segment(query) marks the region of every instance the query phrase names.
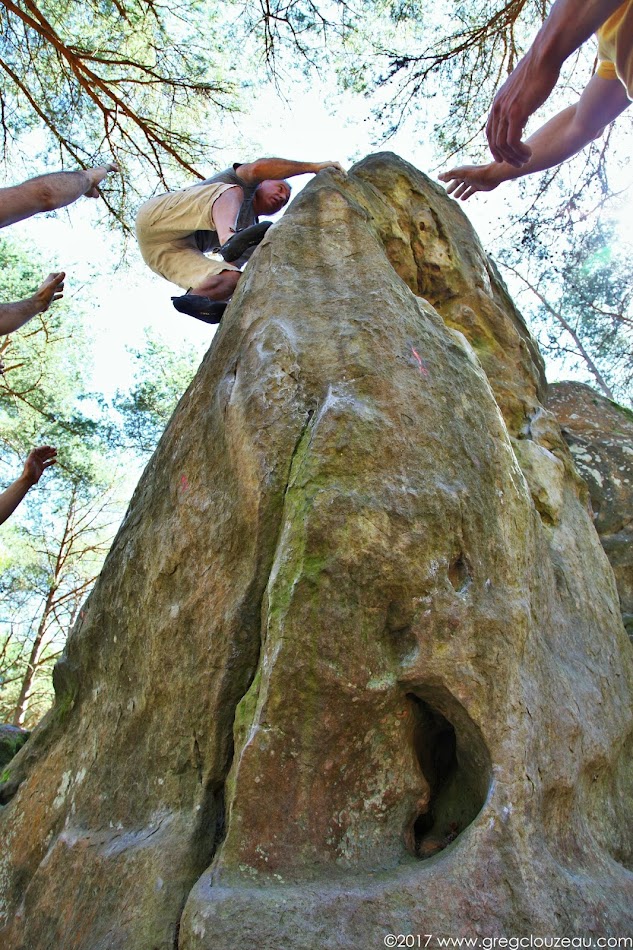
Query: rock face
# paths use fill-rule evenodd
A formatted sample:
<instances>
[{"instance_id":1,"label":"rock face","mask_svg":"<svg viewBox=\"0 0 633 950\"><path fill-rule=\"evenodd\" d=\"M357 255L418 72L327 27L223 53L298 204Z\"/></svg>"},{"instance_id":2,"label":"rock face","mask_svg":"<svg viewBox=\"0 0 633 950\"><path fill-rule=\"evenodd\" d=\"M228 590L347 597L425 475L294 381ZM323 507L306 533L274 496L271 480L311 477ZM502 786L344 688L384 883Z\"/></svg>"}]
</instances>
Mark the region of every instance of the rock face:
<instances>
[{"instance_id":1,"label":"rock face","mask_svg":"<svg viewBox=\"0 0 633 950\"><path fill-rule=\"evenodd\" d=\"M0 767L4 767L12 759L27 740L30 734L29 732L19 727L8 724L0 724Z\"/></svg>"},{"instance_id":2,"label":"rock face","mask_svg":"<svg viewBox=\"0 0 633 950\"><path fill-rule=\"evenodd\" d=\"M547 395L547 405L556 415L577 467L588 485L598 534L614 571L620 599L624 623L629 635L633 638L633 413L602 396L588 386L575 382L564 382L550 386Z\"/></svg>"},{"instance_id":3,"label":"rock face","mask_svg":"<svg viewBox=\"0 0 633 950\"><path fill-rule=\"evenodd\" d=\"M174 950L375 948L392 934L623 934L633 923L631 815L632 657L618 609L613 573L597 538L581 483L552 415L542 408L543 373L533 342L459 208L433 183L392 154L361 161L348 176L321 172L301 195L255 253L212 345L144 474L98 581L56 671L56 707L13 762L0 821L6 847L0 859L4 945L32 950Z\"/></svg>"}]
</instances>

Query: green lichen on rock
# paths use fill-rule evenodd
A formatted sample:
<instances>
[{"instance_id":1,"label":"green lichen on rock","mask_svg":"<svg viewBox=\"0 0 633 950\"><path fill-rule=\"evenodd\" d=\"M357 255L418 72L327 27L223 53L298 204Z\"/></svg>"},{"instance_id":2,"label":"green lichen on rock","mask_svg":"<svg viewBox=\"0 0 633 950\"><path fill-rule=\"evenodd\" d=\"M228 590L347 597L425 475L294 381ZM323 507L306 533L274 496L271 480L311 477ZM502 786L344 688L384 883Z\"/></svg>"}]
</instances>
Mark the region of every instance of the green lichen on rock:
<instances>
[{"instance_id":1,"label":"green lichen on rock","mask_svg":"<svg viewBox=\"0 0 633 950\"><path fill-rule=\"evenodd\" d=\"M609 400L610 405L618 412L625 417L628 422L633 423L633 410L620 404L612 400Z\"/></svg>"}]
</instances>

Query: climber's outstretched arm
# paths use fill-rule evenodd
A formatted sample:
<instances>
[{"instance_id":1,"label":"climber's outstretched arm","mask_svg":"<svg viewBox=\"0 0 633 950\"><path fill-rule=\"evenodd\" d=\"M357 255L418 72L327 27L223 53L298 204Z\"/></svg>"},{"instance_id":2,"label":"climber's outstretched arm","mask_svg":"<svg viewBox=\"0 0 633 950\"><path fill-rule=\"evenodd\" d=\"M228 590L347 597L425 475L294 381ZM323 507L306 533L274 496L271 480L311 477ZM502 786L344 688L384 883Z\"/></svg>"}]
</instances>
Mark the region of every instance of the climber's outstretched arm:
<instances>
[{"instance_id":1,"label":"climber's outstretched arm","mask_svg":"<svg viewBox=\"0 0 633 950\"><path fill-rule=\"evenodd\" d=\"M317 173L325 168L331 168L344 171L340 163L334 161L318 162L302 162L278 158L262 158L253 162L240 165L237 170L239 177L248 184L260 183L267 180L281 180L303 174Z\"/></svg>"},{"instance_id":2,"label":"climber's outstretched arm","mask_svg":"<svg viewBox=\"0 0 633 950\"><path fill-rule=\"evenodd\" d=\"M111 172L119 170L115 163L89 169L69 172L62 171L39 176L18 185L0 189L0 227L4 227L29 217L37 213L54 210L70 204L83 195L94 198L99 198L98 184Z\"/></svg>"},{"instance_id":3,"label":"climber's outstretched arm","mask_svg":"<svg viewBox=\"0 0 633 950\"><path fill-rule=\"evenodd\" d=\"M493 190L502 182L538 172L557 165L573 156L591 141L601 135L605 127L631 104L625 89L618 79L607 79L594 75L585 88L578 102L556 115L529 138L526 143L530 149L530 159L520 167L504 162L495 162L482 166L460 166L440 175L440 180L449 183L447 192L464 201L476 192Z\"/></svg>"}]
</instances>

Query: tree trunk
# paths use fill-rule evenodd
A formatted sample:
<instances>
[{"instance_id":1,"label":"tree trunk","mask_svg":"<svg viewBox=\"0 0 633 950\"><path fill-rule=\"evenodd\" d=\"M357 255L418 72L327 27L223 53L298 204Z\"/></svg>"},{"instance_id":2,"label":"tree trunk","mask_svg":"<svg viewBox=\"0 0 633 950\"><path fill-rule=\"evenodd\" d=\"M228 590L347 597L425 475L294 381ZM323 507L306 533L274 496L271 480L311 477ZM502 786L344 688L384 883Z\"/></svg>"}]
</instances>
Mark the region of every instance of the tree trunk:
<instances>
[{"instance_id":1,"label":"tree trunk","mask_svg":"<svg viewBox=\"0 0 633 950\"><path fill-rule=\"evenodd\" d=\"M41 651L48 618L53 603L53 599L57 588L56 585L49 588L44 609L38 628L21 686L20 692L13 715L12 724L16 726L23 727L28 710L29 700L31 696L35 677L38 668Z\"/></svg>"},{"instance_id":2,"label":"tree trunk","mask_svg":"<svg viewBox=\"0 0 633 950\"><path fill-rule=\"evenodd\" d=\"M55 596L59 586L59 578L66 560L71 526L74 518L76 493L73 488L67 512L63 533L56 556L53 578L47 593L45 604L24 676L22 682L19 696L15 708L12 721L13 725L23 727L28 710L29 702L32 693L34 680L38 667L48 620L55 603Z\"/></svg>"}]
</instances>

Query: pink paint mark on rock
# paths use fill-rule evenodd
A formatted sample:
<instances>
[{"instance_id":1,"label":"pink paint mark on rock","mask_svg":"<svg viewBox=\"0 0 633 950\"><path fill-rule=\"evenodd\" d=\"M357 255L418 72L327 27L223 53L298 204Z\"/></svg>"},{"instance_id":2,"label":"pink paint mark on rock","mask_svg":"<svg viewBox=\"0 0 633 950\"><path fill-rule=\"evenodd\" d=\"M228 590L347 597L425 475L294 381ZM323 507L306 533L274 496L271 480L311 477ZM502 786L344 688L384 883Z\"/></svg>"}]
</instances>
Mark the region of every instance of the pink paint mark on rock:
<instances>
[{"instance_id":1,"label":"pink paint mark on rock","mask_svg":"<svg viewBox=\"0 0 633 950\"><path fill-rule=\"evenodd\" d=\"M412 352L418 364L421 375L428 377L429 373L421 358L415 348L412 347Z\"/></svg>"},{"instance_id":2,"label":"pink paint mark on rock","mask_svg":"<svg viewBox=\"0 0 633 950\"><path fill-rule=\"evenodd\" d=\"M186 491L189 487L189 483L187 477L183 474L181 477L180 481L181 489L182 491Z\"/></svg>"}]
</instances>

